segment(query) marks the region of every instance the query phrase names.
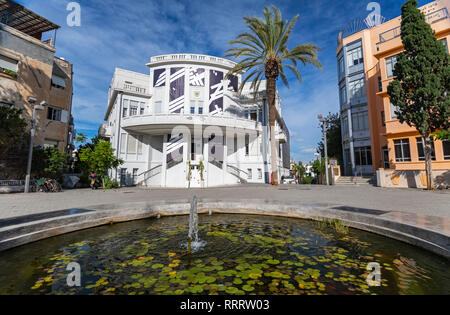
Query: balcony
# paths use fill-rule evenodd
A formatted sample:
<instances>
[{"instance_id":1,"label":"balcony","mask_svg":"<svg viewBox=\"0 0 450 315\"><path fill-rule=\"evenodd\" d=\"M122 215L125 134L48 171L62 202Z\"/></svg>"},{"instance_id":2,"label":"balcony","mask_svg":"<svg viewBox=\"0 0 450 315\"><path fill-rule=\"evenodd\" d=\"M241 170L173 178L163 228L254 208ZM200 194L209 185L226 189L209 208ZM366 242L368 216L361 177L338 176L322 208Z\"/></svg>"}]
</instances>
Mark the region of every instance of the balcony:
<instances>
[{"instance_id":1,"label":"balcony","mask_svg":"<svg viewBox=\"0 0 450 315\"><path fill-rule=\"evenodd\" d=\"M146 66L153 66L162 64L179 63L188 62L203 63L217 65L228 68L234 67L237 64L229 60L217 57L205 55L193 54L171 54L169 55L163 55L159 56L151 57L150 62Z\"/></svg>"},{"instance_id":2,"label":"balcony","mask_svg":"<svg viewBox=\"0 0 450 315\"><path fill-rule=\"evenodd\" d=\"M136 132L147 133L153 133L157 134L163 130L169 130L176 126L185 126L189 128L195 125L205 126L216 126L224 128L232 128L248 130L253 130L262 132L262 124L248 119L238 118L230 115L216 116L205 115L175 114L161 113L159 114L151 114L126 117L122 119L122 128Z\"/></svg>"},{"instance_id":3,"label":"balcony","mask_svg":"<svg viewBox=\"0 0 450 315\"><path fill-rule=\"evenodd\" d=\"M111 92L111 94L113 90L115 91L119 91L139 96L150 96L148 87L143 86L138 84L131 84L123 81L119 81L114 83L112 87Z\"/></svg>"},{"instance_id":4,"label":"balcony","mask_svg":"<svg viewBox=\"0 0 450 315\"><path fill-rule=\"evenodd\" d=\"M377 43L376 48L377 46L377 51L381 51L381 46L382 44L401 36L401 27L399 26L394 28L380 34L379 37L379 43ZM449 15L448 14L447 8L442 8L440 9L430 13L425 16L427 23L432 24L436 23L443 20L447 19Z\"/></svg>"}]
</instances>

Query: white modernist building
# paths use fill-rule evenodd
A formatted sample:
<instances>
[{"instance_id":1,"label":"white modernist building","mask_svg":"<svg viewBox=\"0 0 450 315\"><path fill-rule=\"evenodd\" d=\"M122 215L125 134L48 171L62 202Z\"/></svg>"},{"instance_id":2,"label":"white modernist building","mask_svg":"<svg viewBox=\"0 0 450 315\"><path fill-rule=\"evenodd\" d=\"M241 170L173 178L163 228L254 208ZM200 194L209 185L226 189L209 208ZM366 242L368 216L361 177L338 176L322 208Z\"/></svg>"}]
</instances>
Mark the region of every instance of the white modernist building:
<instances>
[{"instance_id":1,"label":"white modernist building","mask_svg":"<svg viewBox=\"0 0 450 315\"><path fill-rule=\"evenodd\" d=\"M150 187L210 187L243 183L269 183L271 167L268 116L268 111L264 82L256 95L250 88L250 84L246 85L242 93L238 95L238 87L241 80L240 76L225 77L235 63L225 59L210 56L193 54L176 54L153 57L147 65L150 69L150 76L116 68L108 96L108 106L105 117L106 123L99 128L99 135L109 139L118 157L126 162L117 169L111 171L110 176L117 179L121 185L140 185ZM289 174L290 161L289 132L281 116L281 100L277 94L278 117L275 131L278 151L278 168L280 177Z\"/></svg>"}]
</instances>

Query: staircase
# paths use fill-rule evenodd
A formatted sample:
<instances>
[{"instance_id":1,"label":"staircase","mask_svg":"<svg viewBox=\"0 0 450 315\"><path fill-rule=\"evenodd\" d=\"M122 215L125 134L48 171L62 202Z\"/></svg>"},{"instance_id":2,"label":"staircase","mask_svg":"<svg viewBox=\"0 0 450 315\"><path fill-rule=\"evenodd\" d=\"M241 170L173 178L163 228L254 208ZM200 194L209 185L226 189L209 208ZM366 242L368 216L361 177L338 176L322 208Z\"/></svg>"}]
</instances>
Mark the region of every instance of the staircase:
<instances>
[{"instance_id":1,"label":"staircase","mask_svg":"<svg viewBox=\"0 0 450 315\"><path fill-rule=\"evenodd\" d=\"M373 185L373 178L372 176L354 177L346 176L342 176L337 180L336 185L339 186L349 186L353 185L362 186L364 185L368 186Z\"/></svg>"}]
</instances>

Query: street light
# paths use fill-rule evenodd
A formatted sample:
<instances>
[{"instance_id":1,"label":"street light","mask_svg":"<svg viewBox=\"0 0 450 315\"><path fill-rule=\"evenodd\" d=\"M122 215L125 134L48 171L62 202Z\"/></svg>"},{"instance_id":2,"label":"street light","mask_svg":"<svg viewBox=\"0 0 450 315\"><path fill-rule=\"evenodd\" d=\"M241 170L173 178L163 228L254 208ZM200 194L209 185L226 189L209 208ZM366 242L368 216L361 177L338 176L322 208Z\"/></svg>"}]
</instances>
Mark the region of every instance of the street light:
<instances>
[{"instance_id":1,"label":"street light","mask_svg":"<svg viewBox=\"0 0 450 315\"><path fill-rule=\"evenodd\" d=\"M326 174L326 183L328 187L329 185L329 181L328 162L327 141L327 130L328 122L320 113L318 116L319 121L322 122L323 131L324 141L324 149Z\"/></svg>"},{"instance_id":2,"label":"street light","mask_svg":"<svg viewBox=\"0 0 450 315\"><path fill-rule=\"evenodd\" d=\"M36 125L36 110L44 110L44 105L45 107L47 102L43 101L38 105L34 106L37 100L35 98L29 97L28 102L33 109L33 111L31 123L30 142L28 158L27 171L25 182L25 187L24 191L25 193L29 193L30 180L31 172L32 157L34 144L34 140Z\"/></svg>"}]
</instances>

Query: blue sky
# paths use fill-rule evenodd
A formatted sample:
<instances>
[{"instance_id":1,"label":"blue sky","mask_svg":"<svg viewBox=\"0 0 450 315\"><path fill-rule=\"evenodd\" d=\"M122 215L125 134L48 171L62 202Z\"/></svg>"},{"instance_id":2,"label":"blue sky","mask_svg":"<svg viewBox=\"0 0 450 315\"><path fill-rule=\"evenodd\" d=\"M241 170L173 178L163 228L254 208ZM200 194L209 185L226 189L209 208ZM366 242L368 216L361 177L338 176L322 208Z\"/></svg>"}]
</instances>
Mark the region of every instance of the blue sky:
<instances>
[{"instance_id":1,"label":"blue sky","mask_svg":"<svg viewBox=\"0 0 450 315\"><path fill-rule=\"evenodd\" d=\"M95 136L104 116L107 105L107 92L115 67L123 68L148 74L148 69L145 65L151 56L172 53L198 53L222 57L228 47L227 42L246 30L242 16L261 16L264 5L274 4L280 9L285 19L300 13L300 18L291 36L290 47L304 43L314 43L321 48L319 58L323 66L322 72L310 66L299 68L303 78L301 86L292 75L289 89L283 87L281 79L278 83L283 102L283 115L291 132L291 159L307 162L313 159L321 134L316 117L320 113L339 112L337 80L336 49L337 32L353 19L366 17L370 12L365 10L370 1L296 0L276 0L272 1L256 0L131 0L124 1L112 0L80 0L81 10L81 27L69 27L66 23L68 0L16 0L21 4L61 26L56 39L57 56L62 57L74 64L74 88L73 111L77 131ZM379 0L382 15L389 20L402 14L400 10L405 0ZM432 1L419 0L419 7Z\"/></svg>"}]
</instances>

